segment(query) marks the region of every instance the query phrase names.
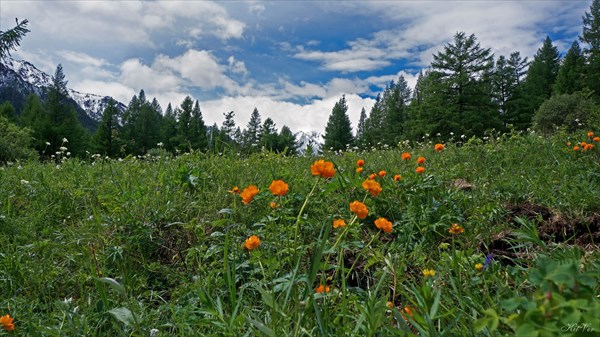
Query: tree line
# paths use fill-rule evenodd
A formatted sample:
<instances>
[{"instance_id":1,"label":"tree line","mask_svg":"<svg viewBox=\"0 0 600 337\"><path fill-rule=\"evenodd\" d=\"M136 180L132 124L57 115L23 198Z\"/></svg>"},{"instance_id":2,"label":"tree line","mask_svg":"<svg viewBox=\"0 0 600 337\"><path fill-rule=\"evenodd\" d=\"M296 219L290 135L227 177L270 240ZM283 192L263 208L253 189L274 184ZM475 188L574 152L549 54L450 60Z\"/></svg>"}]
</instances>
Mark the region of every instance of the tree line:
<instances>
[{"instance_id":1,"label":"tree line","mask_svg":"<svg viewBox=\"0 0 600 337\"><path fill-rule=\"evenodd\" d=\"M572 131L579 127L600 127L600 1L593 0L589 12L584 13L582 35L571 46L563 59L548 35L530 62L517 52L495 58L490 48L482 48L475 35L462 32L456 33L452 42L446 44L442 50L433 55L433 61L427 69L419 73L415 89L411 90L403 76L389 83L382 94L378 95L369 113L362 108L355 135L352 129L347 113L348 108L344 96L334 105L325 130L323 148L330 150L343 150L350 146L365 148L383 145L393 146L404 140L421 140L427 136L432 136L441 141L455 140L459 137L468 138L475 136L481 137L490 130L505 132L512 130L525 130L532 127L547 133L561 125Z\"/></svg>"}]
</instances>

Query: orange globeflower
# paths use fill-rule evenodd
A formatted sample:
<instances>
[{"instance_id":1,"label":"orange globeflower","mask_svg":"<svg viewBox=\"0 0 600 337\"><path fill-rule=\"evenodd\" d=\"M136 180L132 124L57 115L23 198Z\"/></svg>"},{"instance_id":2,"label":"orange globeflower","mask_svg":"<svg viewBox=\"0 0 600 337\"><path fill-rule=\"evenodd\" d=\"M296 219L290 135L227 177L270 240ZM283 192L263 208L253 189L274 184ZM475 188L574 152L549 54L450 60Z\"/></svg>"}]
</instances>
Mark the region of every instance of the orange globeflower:
<instances>
[{"instance_id":1,"label":"orange globeflower","mask_svg":"<svg viewBox=\"0 0 600 337\"><path fill-rule=\"evenodd\" d=\"M581 148L582 147L584 147L587 143L583 141L580 143Z\"/></svg>"},{"instance_id":2,"label":"orange globeflower","mask_svg":"<svg viewBox=\"0 0 600 337\"><path fill-rule=\"evenodd\" d=\"M421 174L425 172L425 168L421 166L420 166L416 168L416 172L417 174Z\"/></svg>"},{"instance_id":3,"label":"orange globeflower","mask_svg":"<svg viewBox=\"0 0 600 337\"><path fill-rule=\"evenodd\" d=\"M362 167L357 167L356 170L357 173L359 173L363 172L364 168Z\"/></svg>"},{"instance_id":4,"label":"orange globeflower","mask_svg":"<svg viewBox=\"0 0 600 337\"><path fill-rule=\"evenodd\" d=\"M397 174L394 176L394 181L400 181L402 179L401 175Z\"/></svg>"},{"instance_id":5,"label":"orange globeflower","mask_svg":"<svg viewBox=\"0 0 600 337\"><path fill-rule=\"evenodd\" d=\"M330 286L321 284L319 286L315 288L315 292L317 293L321 293L326 292L324 293L330 292Z\"/></svg>"},{"instance_id":6,"label":"orange globeflower","mask_svg":"<svg viewBox=\"0 0 600 337\"><path fill-rule=\"evenodd\" d=\"M408 161L409 159L410 161L411 156L410 153L406 152L404 152L404 154L403 152L401 156L402 160Z\"/></svg>"},{"instance_id":7,"label":"orange globeflower","mask_svg":"<svg viewBox=\"0 0 600 337\"><path fill-rule=\"evenodd\" d=\"M593 131L589 131L587 134L588 137L590 138L594 137L594 132Z\"/></svg>"},{"instance_id":8,"label":"orange globeflower","mask_svg":"<svg viewBox=\"0 0 600 337\"><path fill-rule=\"evenodd\" d=\"M360 167L364 166L365 162L363 159L359 159L356 164L359 168Z\"/></svg>"},{"instance_id":9,"label":"orange globeflower","mask_svg":"<svg viewBox=\"0 0 600 337\"><path fill-rule=\"evenodd\" d=\"M333 221L333 228L345 227L346 225L346 223L344 219L337 219Z\"/></svg>"},{"instance_id":10,"label":"orange globeflower","mask_svg":"<svg viewBox=\"0 0 600 337\"><path fill-rule=\"evenodd\" d=\"M0 317L0 324L2 324L4 329L7 331L13 331L14 329L14 327L13 318L8 314L5 315Z\"/></svg>"},{"instance_id":11,"label":"orange globeflower","mask_svg":"<svg viewBox=\"0 0 600 337\"><path fill-rule=\"evenodd\" d=\"M355 200L351 203L350 204L350 210L354 213L356 214L357 218L361 219L365 219L368 214L368 209L364 203Z\"/></svg>"},{"instance_id":12,"label":"orange globeflower","mask_svg":"<svg viewBox=\"0 0 600 337\"><path fill-rule=\"evenodd\" d=\"M382 171L379 171L378 175L381 177L385 177L387 173L385 170L380 170Z\"/></svg>"},{"instance_id":13,"label":"orange globeflower","mask_svg":"<svg viewBox=\"0 0 600 337\"><path fill-rule=\"evenodd\" d=\"M440 151L444 150L445 146L443 144L439 143L437 144L436 144L434 148L436 152L440 152Z\"/></svg>"},{"instance_id":14,"label":"orange globeflower","mask_svg":"<svg viewBox=\"0 0 600 337\"><path fill-rule=\"evenodd\" d=\"M464 228L463 228L457 224L453 224L449 230L449 233L454 234L460 234L464 232Z\"/></svg>"},{"instance_id":15,"label":"orange globeflower","mask_svg":"<svg viewBox=\"0 0 600 337\"><path fill-rule=\"evenodd\" d=\"M407 315L412 317L413 316L413 312L411 308L409 306L405 306L403 309L403 310Z\"/></svg>"},{"instance_id":16,"label":"orange globeflower","mask_svg":"<svg viewBox=\"0 0 600 337\"><path fill-rule=\"evenodd\" d=\"M392 226L393 226L392 222L388 220L385 218L380 218L376 220L375 219L375 223L376 227L380 229L386 233L388 233L392 232Z\"/></svg>"},{"instance_id":17,"label":"orange globeflower","mask_svg":"<svg viewBox=\"0 0 600 337\"><path fill-rule=\"evenodd\" d=\"M378 176L374 173L373 173L369 175L369 179L373 180Z\"/></svg>"},{"instance_id":18,"label":"orange globeflower","mask_svg":"<svg viewBox=\"0 0 600 337\"><path fill-rule=\"evenodd\" d=\"M421 157L423 156L419 157L417 160L417 163L420 165L422 165L425 161L426 160L425 157Z\"/></svg>"},{"instance_id":19,"label":"orange globeflower","mask_svg":"<svg viewBox=\"0 0 600 337\"><path fill-rule=\"evenodd\" d=\"M594 142L600 142L600 137L597 136L592 139Z\"/></svg>"},{"instance_id":20,"label":"orange globeflower","mask_svg":"<svg viewBox=\"0 0 600 337\"><path fill-rule=\"evenodd\" d=\"M234 186L231 190L227 191L230 193L235 194L239 194L241 192L238 186Z\"/></svg>"},{"instance_id":21,"label":"orange globeflower","mask_svg":"<svg viewBox=\"0 0 600 337\"><path fill-rule=\"evenodd\" d=\"M391 301L387 301L386 305L388 309L392 309L394 307L394 303Z\"/></svg>"},{"instance_id":22,"label":"orange globeflower","mask_svg":"<svg viewBox=\"0 0 600 337\"><path fill-rule=\"evenodd\" d=\"M575 151L577 151L581 148L578 146L574 146L573 149Z\"/></svg>"},{"instance_id":23,"label":"orange globeflower","mask_svg":"<svg viewBox=\"0 0 600 337\"><path fill-rule=\"evenodd\" d=\"M261 242L258 236L254 235L253 235L248 238L245 241L244 245L246 249L251 250L252 250L256 248L260 245Z\"/></svg>"},{"instance_id":24,"label":"orange globeflower","mask_svg":"<svg viewBox=\"0 0 600 337\"><path fill-rule=\"evenodd\" d=\"M589 143L585 145L583 149L585 151L590 150L594 148L594 145L593 144L589 144Z\"/></svg>"},{"instance_id":25,"label":"orange globeflower","mask_svg":"<svg viewBox=\"0 0 600 337\"><path fill-rule=\"evenodd\" d=\"M376 181L371 179L367 179L362 183L362 187L370 193L373 197L377 197L378 195L382 190L381 185Z\"/></svg>"},{"instance_id":26,"label":"orange globeflower","mask_svg":"<svg viewBox=\"0 0 600 337\"><path fill-rule=\"evenodd\" d=\"M289 185L282 180L273 180L269 187L270 191L275 195L280 196L287 194Z\"/></svg>"},{"instance_id":27,"label":"orange globeflower","mask_svg":"<svg viewBox=\"0 0 600 337\"><path fill-rule=\"evenodd\" d=\"M280 207L280 204L279 204L275 202L270 202L269 207L270 205L270 208L274 209Z\"/></svg>"},{"instance_id":28,"label":"orange globeflower","mask_svg":"<svg viewBox=\"0 0 600 337\"><path fill-rule=\"evenodd\" d=\"M249 185L251 186L246 187L240 194L243 203L246 204L250 203L252 201L253 197L259 193L259 189L254 185Z\"/></svg>"},{"instance_id":29,"label":"orange globeflower","mask_svg":"<svg viewBox=\"0 0 600 337\"><path fill-rule=\"evenodd\" d=\"M328 162L323 160L316 160L312 166L311 164L311 170L312 174L316 176L319 175L324 178L332 178L337 170L334 168L334 164L332 162Z\"/></svg>"}]
</instances>

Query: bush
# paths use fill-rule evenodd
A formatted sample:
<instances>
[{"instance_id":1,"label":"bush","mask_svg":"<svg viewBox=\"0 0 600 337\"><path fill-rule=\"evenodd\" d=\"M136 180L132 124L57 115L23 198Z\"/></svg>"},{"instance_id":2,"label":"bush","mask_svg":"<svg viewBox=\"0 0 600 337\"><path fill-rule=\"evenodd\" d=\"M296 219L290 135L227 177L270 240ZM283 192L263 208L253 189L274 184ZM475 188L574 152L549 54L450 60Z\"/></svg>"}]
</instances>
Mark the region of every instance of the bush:
<instances>
[{"instance_id":1,"label":"bush","mask_svg":"<svg viewBox=\"0 0 600 337\"><path fill-rule=\"evenodd\" d=\"M600 125L600 109L593 101L589 99L581 93L577 92L572 94L565 94L553 96L544 102L537 111L533 119L534 130L535 129L544 133L550 133L558 127L564 127L570 132L580 129L592 129Z\"/></svg>"},{"instance_id":2,"label":"bush","mask_svg":"<svg viewBox=\"0 0 600 337\"><path fill-rule=\"evenodd\" d=\"M36 152L30 147L31 139L31 133L29 129L25 128L20 128L14 124L9 122L4 116L0 116L0 163L17 160L26 160L36 158Z\"/></svg>"}]
</instances>

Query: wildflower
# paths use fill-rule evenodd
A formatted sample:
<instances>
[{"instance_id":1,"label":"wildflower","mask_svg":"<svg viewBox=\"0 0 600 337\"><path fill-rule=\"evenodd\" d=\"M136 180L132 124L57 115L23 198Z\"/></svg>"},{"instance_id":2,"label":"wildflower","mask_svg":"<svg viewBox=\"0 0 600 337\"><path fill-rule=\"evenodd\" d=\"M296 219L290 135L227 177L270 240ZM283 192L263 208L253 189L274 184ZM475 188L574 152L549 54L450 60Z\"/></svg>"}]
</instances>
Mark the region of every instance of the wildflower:
<instances>
[{"instance_id":1,"label":"wildflower","mask_svg":"<svg viewBox=\"0 0 600 337\"><path fill-rule=\"evenodd\" d=\"M255 248L259 247L259 246L261 242L259 237L255 235L253 235L248 238L245 241L244 245L246 249L251 250L255 249Z\"/></svg>"},{"instance_id":2,"label":"wildflower","mask_svg":"<svg viewBox=\"0 0 600 337\"><path fill-rule=\"evenodd\" d=\"M567 142L566 145L569 147L572 145L571 142Z\"/></svg>"},{"instance_id":3,"label":"wildflower","mask_svg":"<svg viewBox=\"0 0 600 337\"><path fill-rule=\"evenodd\" d=\"M401 175L397 174L394 176L394 181L400 181L402 179Z\"/></svg>"},{"instance_id":4,"label":"wildflower","mask_svg":"<svg viewBox=\"0 0 600 337\"><path fill-rule=\"evenodd\" d=\"M590 150L594 148L594 145L592 144L586 144L583 149L585 151Z\"/></svg>"},{"instance_id":5,"label":"wildflower","mask_svg":"<svg viewBox=\"0 0 600 337\"><path fill-rule=\"evenodd\" d=\"M67 138L63 138L62 141L64 143L68 143L68 142Z\"/></svg>"},{"instance_id":6,"label":"wildflower","mask_svg":"<svg viewBox=\"0 0 600 337\"><path fill-rule=\"evenodd\" d=\"M592 139L594 142L600 142L600 137L597 136Z\"/></svg>"},{"instance_id":7,"label":"wildflower","mask_svg":"<svg viewBox=\"0 0 600 337\"><path fill-rule=\"evenodd\" d=\"M431 269L424 269L423 271L423 275L426 277L431 277L435 276L435 270Z\"/></svg>"},{"instance_id":8,"label":"wildflower","mask_svg":"<svg viewBox=\"0 0 600 337\"><path fill-rule=\"evenodd\" d=\"M379 171L378 175L381 177L385 177L387 173L385 170L380 170L382 171Z\"/></svg>"},{"instance_id":9,"label":"wildflower","mask_svg":"<svg viewBox=\"0 0 600 337\"><path fill-rule=\"evenodd\" d=\"M163 142L158 142L160 143L157 143L158 148L159 147L163 147L164 146Z\"/></svg>"},{"instance_id":10,"label":"wildflower","mask_svg":"<svg viewBox=\"0 0 600 337\"><path fill-rule=\"evenodd\" d=\"M457 224L453 224L449 230L449 233L454 234L460 234L464 232L464 228L463 228Z\"/></svg>"},{"instance_id":11,"label":"wildflower","mask_svg":"<svg viewBox=\"0 0 600 337\"><path fill-rule=\"evenodd\" d=\"M67 151L67 147L62 146L58 149L62 152L63 152ZM58 152L57 153L58 155Z\"/></svg>"},{"instance_id":12,"label":"wildflower","mask_svg":"<svg viewBox=\"0 0 600 337\"><path fill-rule=\"evenodd\" d=\"M435 145L434 149L436 152L440 152L440 151L444 150L445 146L443 144L439 143Z\"/></svg>"},{"instance_id":13,"label":"wildflower","mask_svg":"<svg viewBox=\"0 0 600 337\"><path fill-rule=\"evenodd\" d=\"M373 180L378 176L374 173L373 173L369 175L369 179Z\"/></svg>"},{"instance_id":14,"label":"wildflower","mask_svg":"<svg viewBox=\"0 0 600 337\"><path fill-rule=\"evenodd\" d=\"M22 179L21 178L20 183L24 185L30 184L30 182L26 180Z\"/></svg>"},{"instance_id":15,"label":"wildflower","mask_svg":"<svg viewBox=\"0 0 600 337\"><path fill-rule=\"evenodd\" d=\"M332 178L337 170L334 168L334 164L332 162L328 162L323 160L316 160L312 166L311 164L311 171L314 176L319 175L324 178Z\"/></svg>"},{"instance_id":16,"label":"wildflower","mask_svg":"<svg viewBox=\"0 0 600 337\"><path fill-rule=\"evenodd\" d=\"M577 151L581 148L578 146L574 146L573 149L575 151Z\"/></svg>"},{"instance_id":17,"label":"wildflower","mask_svg":"<svg viewBox=\"0 0 600 337\"><path fill-rule=\"evenodd\" d=\"M474 268L478 271L484 270L483 269L483 265L482 263L479 263L475 264Z\"/></svg>"},{"instance_id":18,"label":"wildflower","mask_svg":"<svg viewBox=\"0 0 600 337\"><path fill-rule=\"evenodd\" d=\"M243 203L246 204L250 203L252 201L253 197L259 193L259 189L254 185L249 185L251 186L246 187L240 194Z\"/></svg>"},{"instance_id":19,"label":"wildflower","mask_svg":"<svg viewBox=\"0 0 600 337\"><path fill-rule=\"evenodd\" d=\"M280 204L279 204L275 202L270 202L269 207L270 205L270 208L274 209L280 207Z\"/></svg>"},{"instance_id":20,"label":"wildflower","mask_svg":"<svg viewBox=\"0 0 600 337\"><path fill-rule=\"evenodd\" d=\"M391 301L387 301L386 305L388 309L392 309L394 307L394 303Z\"/></svg>"},{"instance_id":21,"label":"wildflower","mask_svg":"<svg viewBox=\"0 0 600 337\"><path fill-rule=\"evenodd\" d=\"M365 162L363 159L359 159L356 164L359 168L360 167L364 166Z\"/></svg>"},{"instance_id":22,"label":"wildflower","mask_svg":"<svg viewBox=\"0 0 600 337\"><path fill-rule=\"evenodd\" d=\"M420 166L416 168L416 172L417 174L421 174L425 172L425 168L421 166Z\"/></svg>"},{"instance_id":23,"label":"wildflower","mask_svg":"<svg viewBox=\"0 0 600 337\"><path fill-rule=\"evenodd\" d=\"M590 138L594 137L594 132L593 131L589 131L588 133L587 131L587 136Z\"/></svg>"},{"instance_id":24,"label":"wildflower","mask_svg":"<svg viewBox=\"0 0 600 337\"><path fill-rule=\"evenodd\" d=\"M373 197L377 197L378 195L382 190L381 185L376 181L372 179L367 179L362 183L362 187L370 193Z\"/></svg>"},{"instance_id":25,"label":"wildflower","mask_svg":"<svg viewBox=\"0 0 600 337\"><path fill-rule=\"evenodd\" d=\"M449 248L449 243L445 242L441 242L443 243L440 243L438 247L443 250L444 250Z\"/></svg>"},{"instance_id":26,"label":"wildflower","mask_svg":"<svg viewBox=\"0 0 600 337\"><path fill-rule=\"evenodd\" d=\"M363 172L364 168L362 167L357 167L356 170L357 173L359 173Z\"/></svg>"},{"instance_id":27,"label":"wildflower","mask_svg":"<svg viewBox=\"0 0 600 337\"><path fill-rule=\"evenodd\" d=\"M406 152L403 152L401 156L402 160L406 161L410 160L411 156L410 153Z\"/></svg>"},{"instance_id":28,"label":"wildflower","mask_svg":"<svg viewBox=\"0 0 600 337\"><path fill-rule=\"evenodd\" d=\"M315 288L315 292L318 293L324 293L330 292L330 286L321 284L319 286Z\"/></svg>"},{"instance_id":29,"label":"wildflower","mask_svg":"<svg viewBox=\"0 0 600 337\"><path fill-rule=\"evenodd\" d=\"M419 157L417 160L417 163L420 165L422 165L425 161L426 160L425 157L421 157L423 156Z\"/></svg>"},{"instance_id":30,"label":"wildflower","mask_svg":"<svg viewBox=\"0 0 600 337\"><path fill-rule=\"evenodd\" d=\"M49 146L52 144L49 142L45 142L46 145Z\"/></svg>"},{"instance_id":31,"label":"wildflower","mask_svg":"<svg viewBox=\"0 0 600 337\"><path fill-rule=\"evenodd\" d=\"M392 232L392 222L388 220L385 218L380 218L376 220L375 219L375 223L376 227L380 229L386 233L388 233Z\"/></svg>"},{"instance_id":32,"label":"wildflower","mask_svg":"<svg viewBox=\"0 0 600 337\"><path fill-rule=\"evenodd\" d=\"M274 195L281 196L287 194L289 185L282 180L273 180L269 187L269 189Z\"/></svg>"},{"instance_id":33,"label":"wildflower","mask_svg":"<svg viewBox=\"0 0 600 337\"><path fill-rule=\"evenodd\" d=\"M333 221L333 228L345 227L346 225L346 223L344 219L337 219Z\"/></svg>"},{"instance_id":34,"label":"wildflower","mask_svg":"<svg viewBox=\"0 0 600 337\"><path fill-rule=\"evenodd\" d=\"M584 147L587 143L583 141L580 143L581 148L582 147Z\"/></svg>"},{"instance_id":35,"label":"wildflower","mask_svg":"<svg viewBox=\"0 0 600 337\"><path fill-rule=\"evenodd\" d=\"M231 190L228 191L229 193L234 194L239 194L241 192L238 186L234 186Z\"/></svg>"},{"instance_id":36,"label":"wildflower","mask_svg":"<svg viewBox=\"0 0 600 337\"><path fill-rule=\"evenodd\" d=\"M407 315L412 317L413 316L413 312L411 308L408 306L404 306L403 310ZM434 270L433 273L435 274Z\"/></svg>"},{"instance_id":37,"label":"wildflower","mask_svg":"<svg viewBox=\"0 0 600 337\"><path fill-rule=\"evenodd\" d=\"M368 214L368 209L364 203L355 200L349 205L352 212L356 214L357 218L361 219L365 219Z\"/></svg>"},{"instance_id":38,"label":"wildflower","mask_svg":"<svg viewBox=\"0 0 600 337\"><path fill-rule=\"evenodd\" d=\"M0 317L0 323L6 331L13 331L14 329L14 327L13 318L8 314L5 315Z\"/></svg>"}]
</instances>

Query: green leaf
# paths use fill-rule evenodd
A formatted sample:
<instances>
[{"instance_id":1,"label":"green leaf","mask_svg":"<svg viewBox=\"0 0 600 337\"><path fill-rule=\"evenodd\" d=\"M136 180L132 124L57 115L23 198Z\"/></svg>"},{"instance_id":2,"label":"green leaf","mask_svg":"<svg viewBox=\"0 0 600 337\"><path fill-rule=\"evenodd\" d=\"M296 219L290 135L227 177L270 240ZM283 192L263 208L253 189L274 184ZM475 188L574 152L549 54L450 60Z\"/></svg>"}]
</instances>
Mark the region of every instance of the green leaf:
<instances>
[{"instance_id":1,"label":"green leaf","mask_svg":"<svg viewBox=\"0 0 600 337\"><path fill-rule=\"evenodd\" d=\"M98 278L98 281L108 284L109 286L120 294L124 296L126 296L126 292L125 287L118 282L112 278L106 277L102 277L104 278Z\"/></svg>"},{"instance_id":2,"label":"green leaf","mask_svg":"<svg viewBox=\"0 0 600 337\"><path fill-rule=\"evenodd\" d=\"M272 337L276 337L276 335L274 331L265 325L261 322L253 319L247 316L245 316L246 320L265 335L268 336Z\"/></svg>"},{"instance_id":3,"label":"green leaf","mask_svg":"<svg viewBox=\"0 0 600 337\"><path fill-rule=\"evenodd\" d=\"M121 308L115 308L109 311L115 318L123 323L127 326L130 327L134 327L136 321L133 314L129 309L124 307L119 307Z\"/></svg>"}]
</instances>

